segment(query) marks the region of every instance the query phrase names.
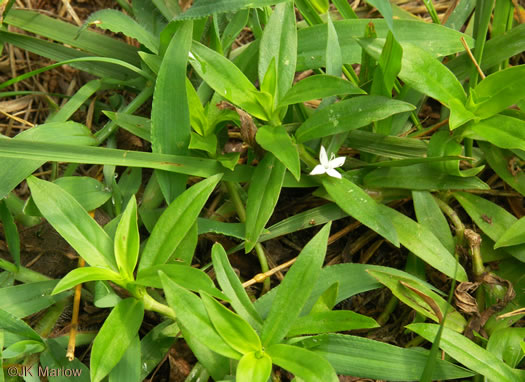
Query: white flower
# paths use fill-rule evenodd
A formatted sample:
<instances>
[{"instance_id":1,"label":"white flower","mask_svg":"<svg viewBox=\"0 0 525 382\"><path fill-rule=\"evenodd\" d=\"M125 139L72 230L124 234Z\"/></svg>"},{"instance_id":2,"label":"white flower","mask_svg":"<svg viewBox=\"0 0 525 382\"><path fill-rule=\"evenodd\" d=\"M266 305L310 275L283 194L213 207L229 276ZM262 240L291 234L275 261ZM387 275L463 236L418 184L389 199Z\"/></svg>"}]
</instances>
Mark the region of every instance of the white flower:
<instances>
[{"instance_id":1,"label":"white flower","mask_svg":"<svg viewBox=\"0 0 525 382\"><path fill-rule=\"evenodd\" d=\"M320 158L320 164L315 167L311 172L310 175L319 175L325 173L332 177L341 179L342 178L341 174L334 168L340 167L344 164L346 157L338 157L336 158L334 153L332 153L329 161L325 148L321 145L319 160Z\"/></svg>"}]
</instances>

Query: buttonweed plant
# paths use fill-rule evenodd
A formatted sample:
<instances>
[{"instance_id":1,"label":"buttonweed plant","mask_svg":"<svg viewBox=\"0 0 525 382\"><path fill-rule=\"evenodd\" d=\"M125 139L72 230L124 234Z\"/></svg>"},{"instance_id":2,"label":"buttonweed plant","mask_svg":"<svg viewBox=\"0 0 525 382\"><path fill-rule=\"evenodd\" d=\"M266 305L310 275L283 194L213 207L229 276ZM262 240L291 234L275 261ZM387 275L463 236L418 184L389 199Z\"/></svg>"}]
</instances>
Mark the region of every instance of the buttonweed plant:
<instances>
[{"instance_id":1,"label":"buttonweed plant","mask_svg":"<svg viewBox=\"0 0 525 382\"><path fill-rule=\"evenodd\" d=\"M525 155L525 66L519 64L525 45L524 11L512 0L462 0L439 17L431 1L423 1L432 20L427 22L386 0L366 0L383 17L365 20L344 0L198 0L184 11L177 0L118 0L119 9L99 10L78 27L34 10L17 9L14 1L2 0L0 40L58 62L3 82L0 89L66 63L93 76L60 107L53 107L46 122L11 137L0 135L0 216L11 259L0 259L0 359L6 380L35 380L22 371L81 369L80 381L141 381L151 375L176 341L185 341L197 360L186 381L227 380L246 382L275 380L336 381L340 375L396 381L466 380L523 381L524 329L519 321L524 315L525 226L521 203L525 190L525 176L521 170ZM390 254L402 247L408 261L403 269L369 264L365 261L324 266L332 221L350 217L390 244ZM74 249L85 263L56 281L20 265L19 227L34 225L44 218ZM90 345L89 368L66 351L75 333L49 336L75 291L89 305L111 309L98 331L76 333L76 346ZM294 261L270 270L263 242L309 228L312 235ZM405 330L414 337L406 348L367 338L366 333L388 322L397 302L415 312ZM391 291L391 299L377 319L335 306L357 294L384 287ZM244 285L229 260L228 252L242 251L258 259L261 272ZM274 214L280 196L290 192L325 201L299 213ZM227 252L220 243L213 244L209 265L193 261L199 235L209 233L240 244ZM150 144L151 152L118 149L115 134L120 128ZM75 111L94 105L96 132L71 119ZM103 165L103 180L73 175L80 164ZM430 126L418 118L429 105L440 115L437 123ZM160 325L139 332L146 310L160 318ZM113 220L101 227L88 213L102 207ZM232 136L244 141L245 153L223 149ZM12 190L25 179L32 195L25 202ZM49 161L54 175L46 180L30 175ZM133 46L94 28L122 34L139 42ZM281 281L271 285L269 276L293 262ZM262 294L258 299L244 287L260 281ZM413 204L415 215L395 208L403 203ZM142 187L142 168L155 170ZM111 94L107 101L91 101L99 94ZM151 110L149 117L135 115L138 110ZM117 182L116 165L126 169ZM4 91L1 97L15 97L21 93ZM512 213L500 205L508 197ZM58 162L70 163L62 175ZM50 381L63 379L48 373Z\"/></svg>"}]
</instances>

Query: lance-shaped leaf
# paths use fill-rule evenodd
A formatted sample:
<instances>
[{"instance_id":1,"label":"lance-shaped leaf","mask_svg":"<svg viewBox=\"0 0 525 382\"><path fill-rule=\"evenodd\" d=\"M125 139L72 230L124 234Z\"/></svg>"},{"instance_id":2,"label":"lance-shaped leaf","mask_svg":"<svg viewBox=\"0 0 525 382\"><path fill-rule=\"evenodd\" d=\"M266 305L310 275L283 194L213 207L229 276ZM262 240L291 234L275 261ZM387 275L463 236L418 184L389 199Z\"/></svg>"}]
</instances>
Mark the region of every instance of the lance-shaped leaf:
<instances>
[{"instance_id":1,"label":"lance-shaped leaf","mask_svg":"<svg viewBox=\"0 0 525 382\"><path fill-rule=\"evenodd\" d=\"M118 303L106 319L103 325L93 343L90 362L91 380L95 382L101 381L118 363L137 334L142 322L144 314L144 307L142 302L134 298L128 298Z\"/></svg>"},{"instance_id":2,"label":"lance-shaped leaf","mask_svg":"<svg viewBox=\"0 0 525 382\"><path fill-rule=\"evenodd\" d=\"M53 290L52 294L57 294L64 291L69 289L81 283L98 280L106 280L118 282L122 281L122 276L118 273L104 268L94 267L81 267L83 268L78 268L71 271L62 278Z\"/></svg>"},{"instance_id":3,"label":"lance-shaped leaf","mask_svg":"<svg viewBox=\"0 0 525 382\"><path fill-rule=\"evenodd\" d=\"M331 224L329 223L321 229L318 234L308 242L299 255L296 261L287 273L278 290L273 301L270 311L264 323L261 335L262 343L266 346L272 344L277 343L284 338L293 324L294 320L299 314L307 301L319 275L326 251L327 241Z\"/></svg>"},{"instance_id":4,"label":"lance-shaped leaf","mask_svg":"<svg viewBox=\"0 0 525 382\"><path fill-rule=\"evenodd\" d=\"M26 130L14 137L13 140L46 142L53 143L67 143L73 145L92 145L96 144L96 140L85 126L75 122L58 123L49 123ZM4 198L10 191L37 169L45 163L45 160L33 159L26 159L2 158L2 166L0 166L0 178L3 180L0 183L0 198ZM33 158L29 154L26 158Z\"/></svg>"},{"instance_id":5,"label":"lance-shaped leaf","mask_svg":"<svg viewBox=\"0 0 525 382\"><path fill-rule=\"evenodd\" d=\"M119 11L111 9L104 9L91 14L86 21L86 26L90 25L94 25L100 28L109 30L116 33L122 33L127 36L135 39L152 51L154 53L158 53L158 39L141 25L130 17Z\"/></svg>"},{"instance_id":6,"label":"lance-shaped leaf","mask_svg":"<svg viewBox=\"0 0 525 382\"><path fill-rule=\"evenodd\" d=\"M494 116L483 120L473 124L471 126L472 131L476 134L474 138L487 141L501 148L525 150L525 121L518 118L502 115L496 115Z\"/></svg>"},{"instance_id":7,"label":"lance-shaped leaf","mask_svg":"<svg viewBox=\"0 0 525 382\"><path fill-rule=\"evenodd\" d=\"M273 363L289 371L303 380L314 382L337 382L339 380L333 368L327 360L311 351L294 346L282 344L275 344L268 347L266 351L270 356Z\"/></svg>"},{"instance_id":8,"label":"lance-shaped leaf","mask_svg":"<svg viewBox=\"0 0 525 382\"><path fill-rule=\"evenodd\" d=\"M509 227L501 237L497 241L493 247L496 248L516 245L525 243L525 217L522 217Z\"/></svg>"},{"instance_id":9,"label":"lance-shaped leaf","mask_svg":"<svg viewBox=\"0 0 525 382\"><path fill-rule=\"evenodd\" d=\"M257 130L256 140L258 144L266 150L270 152L281 161L297 180L299 180L301 171L300 164L299 154L297 146L289 135L284 127L280 126L263 126Z\"/></svg>"},{"instance_id":10,"label":"lance-shaped leaf","mask_svg":"<svg viewBox=\"0 0 525 382\"><path fill-rule=\"evenodd\" d=\"M333 104L319 111L314 114L302 124L296 132L296 136L299 142L303 142L317 138L354 130L367 125L375 121L383 119L398 113L410 111L416 108L413 105L400 101L378 96L359 96Z\"/></svg>"},{"instance_id":11,"label":"lance-shaped leaf","mask_svg":"<svg viewBox=\"0 0 525 382\"><path fill-rule=\"evenodd\" d=\"M260 119L267 120L268 117L264 108L261 104L261 96L255 87L239 68L229 60L220 54L205 46L197 42L193 42L189 61L195 70L206 83L221 96L244 110L250 114Z\"/></svg>"},{"instance_id":12,"label":"lance-shaped leaf","mask_svg":"<svg viewBox=\"0 0 525 382\"><path fill-rule=\"evenodd\" d=\"M328 360L338 374L392 381L408 381L419 380L425 366L428 356L428 351L414 348L403 348L361 337L337 334L328 334L306 338L298 344ZM446 380L460 378L467 378L475 374L447 361L438 360L438 366L434 371L433 380Z\"/></svg>"},{"instance_id":13,"label":"lance-shaped leaf","mask_svg":"<svg viewBox=\"0 0 525 382\"><path fill-rule=\"evenodd\" d=\"M222 174L218 174L200 182L188 189L173 201L160 217L152 231L141 256L139 267L139 271L151 266L163 264L167 262L175 252L183 240L186 235L192 228L199 214L211 193L221 178Z\"/></svg>"},{"instance_id":14,"label":"lance-shaped leaf","mask_svg":"<svg viewBox=\"0 0 525 382\"><path fill-rule=\"evenodd\" d=\"M44 217L56 230L90 265L113 270L117 269L113 252L113 243L111 239L103 229L88 214L78 202L72 196L57 185L31 176L27 181L31 190L33 199Z\"/></svg>"},{"instance_id":15,"label":"lance-shaped leaf","mask_svg":"<svg viewBox=\"0 0 525 382\"><path fill-rule=\"evenodd\" d=\"M518 382L522 380L514 370L493 354L471 341L463 335L446 328L443 329L440 346L447 354L469 368L483 375L493 381L512 382ZM430 341L434 341L436 335L440 325L434 324L417 323L408 325L405 327Z\"/></svg>"},{"instance_id":16,"label":"lance-shaped leaf","mask_svg":"<svg viewBox=\"0 0 525 382\"><path fill-rule=\"evenodd\" d=\"M171 39L161 64L155 87L151 116L151 129L152 151L156 153L183 155L187 153L190 140L190 115L186 90L186 75L187 59L192 39L193 24L190 20L183 23ZM160 171L157 174L160 187L168 204L185 189L187 176Z\"/></svg>"},{"instance_id":17,"label":"lance-shaped leaf","mask_svg":"<svg viewBox=\"0 0 525 382\"><path fill-rule=\"evenodd\" d=\"M348 310L340 310L336 311L314 312L307 315L298 317L295 321L289 332L287 333L287 337L291 337L309 334L317 334L344 331L359 329L375 328L380 326L374 319Z\"/></svg>"},{"instance_id":18,"label":"lance-shaped leaf","mask_svg":"<svg viewBox=\"0 0 525 382\"><path fill-rule=\"evenodd\" d=\"M483 79L474 89L471 89L472 99L472 106L469 107L477 116L483 119L488 118L500 112L510 106L525 98L523 90L525 87L525 65L510 67L492 74Z\"/></svg>"},{"instance_id":19,"label":"lance-shaped leaf","mask_svg":"<svg viewBox=\"0 0 525 382\"><path fill-rule=\"evenodd\" d=\"M241 359L241 354L228 345L217 332L210 320L202 300L194 294L179 286L160 270L159 275L161 279L166 296L166 299L169 305L177 314L177 319L187 331L199 341L213 351L224 356L235 359Z\"/></svg>"},{"instance_id":20,"label":"lance-shaped leaf","mask_svg":"<svg viewBox=\"0 0 525 382\"><path fill-rule=\"evenodd\" d=\"M200 269L194 268L188 265L176 264L162 264L146 268L138 272L136 282L137 284L149 287L162 288L162 283L158 274L159 271L163 271L169 278L176 282L181 286L187 289L197 292L202 290L215 297L228 301L227 297L215 287L214 283L206 273Z\"/></svg>"},{"instance_id":21,"label":"lance-shaped leaf","mask_svg":"<svg viewBox=\"0 0 525 382\"><path fill-rule=\"evenodd\" d=\"M460 281L467 281L468 277L463 267L459 264L456 265L456 261L454 257L441 243L431 230L416 222L405 215L393 209L386 206L382 206L384 216L389 218L396 229L400 243L425 262L452 278L455 278Z\"/></svg>"},{"instance_id":22,"label":"lance-shaped leaf","mask_svg":"<svg viewBox=\"0 0 525 382\"><path fill-rule=\"evenodd\" d=\"M135 196L132 196L121 218L116 231L114 245L116 260L118 268L122 276L133 280L133 272L136 265L139 253L140 240L138 228L137 213L137 206Z\"/></svg>"},{"instance_id":23,"label":"lance-shaped leaf","mask_svg":"<svg viewBox=\"0 0 525 382\"><path fill-rule=\"evenodd\" d=\"M267 153L263 159L256 168L253 174L248 194L246 210L246 239L245 248L246 252L252 250L256 243L258 238L272 214L279 197L286 169L284 165L271 153Z\"/></svg>"},{"instance_id":24,"label":"lance-shaped leaf","mask_svg":"<svg viewBox=\"0 0 525 382\"><path fill-rule=\"evenodd\" d=\"M246 354L252 352L262 351L262 346L259 337L252 327L238 315L232 312L214 299L204 292L201 292L201 297L209 317L216 330L226 343L234 349L242 354Z\"/></svg>"},{"instance_id":25,"label":"lance-shaped leaf","mask_svg":"<svg viewBox=\"0 0 525 382\"><path fill-rule=\"evenodd\" d=\"M390 241L394 245L399 246L399 240L394 226L388 217L385 216L379 204L362 189L346 178L340 179L336 179L325 177L322 181L324 188L338 206L351 216Z\"/></svg>"},{"instance_id":26,"label":"lance-shaped leaf","mask_svg":"<svg viewBox=\"0 0 525 382\"><path fill-rule=\"evenodd\" d=\"M292 0L276 5L273 11L264 30L259 49L259 56L258 71L260 84L262 83L268 69L272 60L275 60L277 80L276 94L274 94L274 103L277 104L284 96L291 87L294 78L297 56L297 32L295 22L295 12Z\"/></svg>"},{"instance_id":27,"label":"lance-shaped leaf","mask_svg":"<svg viewBox=\"0 0 525 382\"><path fill-rule=\"evenodd\" d=\"M314 100L338 95L357 94L367 94L365 92L349 81L335 76L325 75L312 75L298 82L287 92L285 96L280 102L280 106L282 106Z\"/></svg>"},{"instance_id":28,"label":"lance-shaped leaf","mask_svg":"<svg viewBox=\"0 0 525 382\"><path fill-rule=\"evenodd\" d=\"M39 334L35 332L32 328L21 319L8 312L4 310L0 309L0 328L3 332L5 336L4 339L4 346L6 347L11 345L16 342L24 340L31 340L41 342L43 345L43 341Z\"/></svg>"},{"instance_id":29,"label":"lance-shaped leaf","mask_svg":"<svg viewBox=\"0 0 525 382\"><path fill-rule=\"evenodd\" d=\"M230 300L231 305L239 315L250 323L255 329L259 330L262 325L262 320L259 314L254 307L250 299L233 269L229 261L225 250L219 243L215 243L212 249L212 260L218 283L224 293Z\"/></svg>"}]
</instances>

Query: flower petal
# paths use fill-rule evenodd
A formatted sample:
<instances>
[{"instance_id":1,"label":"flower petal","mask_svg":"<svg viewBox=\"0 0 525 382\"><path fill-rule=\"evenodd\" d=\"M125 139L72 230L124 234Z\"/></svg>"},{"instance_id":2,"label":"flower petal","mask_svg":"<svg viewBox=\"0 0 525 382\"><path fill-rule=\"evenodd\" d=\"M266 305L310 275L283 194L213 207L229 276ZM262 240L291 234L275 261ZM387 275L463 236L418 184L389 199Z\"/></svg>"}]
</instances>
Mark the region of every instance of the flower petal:
<instances>
[{"instance_id":1,"label":"flower petal","mask_svg":"<svg viewBox=\"0 0 525 382\"><path fill-rule=\"evenodd\" d=\"M329 161L328 166L331 168L335 168L340 167L345 163L346 157L338 157Z\"/></svg>"},{"instance_id":2,"label":"flower petal","mask_svg":"<svg viewBox=\"0 0 525 382\"><path fill-rule=\"evenodd\" d=\"M310 175L317 175L324 174L326 171L325 167L322 165L317 165L310 173Z\"/></svg>"},{"instance_id":3,"label":"flower petal","mask_svg":"<svg viewBox=\"0 0 525 382\"><path fill-rule=\"evenodd\" d=\"M326 167L328 164L329 163L327 154L325 149L324 146L321 145L319 158L320 160L321 165L322 165Z\"/></svg>"},{"instance_id":4,"label":"flower petal","mask_svg":"<svg viewBox=\"0 0 525 382\"><path fill-rule=\"evenodd\" d=\"M340 179L342 178L342 175L336 170L331 168L327 170L326 171L326 172L329 176Z\"/></svg>"}]
</instances>

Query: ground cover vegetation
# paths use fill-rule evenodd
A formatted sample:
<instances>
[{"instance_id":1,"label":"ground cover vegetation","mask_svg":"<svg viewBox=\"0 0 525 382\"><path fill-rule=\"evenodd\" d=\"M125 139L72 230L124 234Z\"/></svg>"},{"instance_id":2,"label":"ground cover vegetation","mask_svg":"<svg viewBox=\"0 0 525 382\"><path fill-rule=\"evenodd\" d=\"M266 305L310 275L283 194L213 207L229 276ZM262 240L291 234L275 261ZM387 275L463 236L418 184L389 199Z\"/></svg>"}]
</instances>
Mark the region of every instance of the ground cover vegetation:
<instances>
[{"instance_id":1,"label":"ground cover vegetation","mask_svg":"<svg viewBox=\"0 0 525 382\"><path fill-rule=\"evenodd\" d=\"M0 381L64 381L76 372L78 381L207 380L265 381L444 380L523 382L525 282L524 164L525 158L525 29L523 8L514 0L441 1L253 0L118 0L92 9L81 20L73 2L63 1L57 14L22 7L24 2L5 0L0 1L0 38L7 61L0 61L2 73L0 109L4 123L0 125L0 302ZM51 74L61 77L75 72L80 81L44 88L37 80ZM17 72L12 66L24 53L28 63L47 58L53 64L29 65ZM41 102L33 124L27 118L34 101Z\"/></svg>"}]
</instances>

